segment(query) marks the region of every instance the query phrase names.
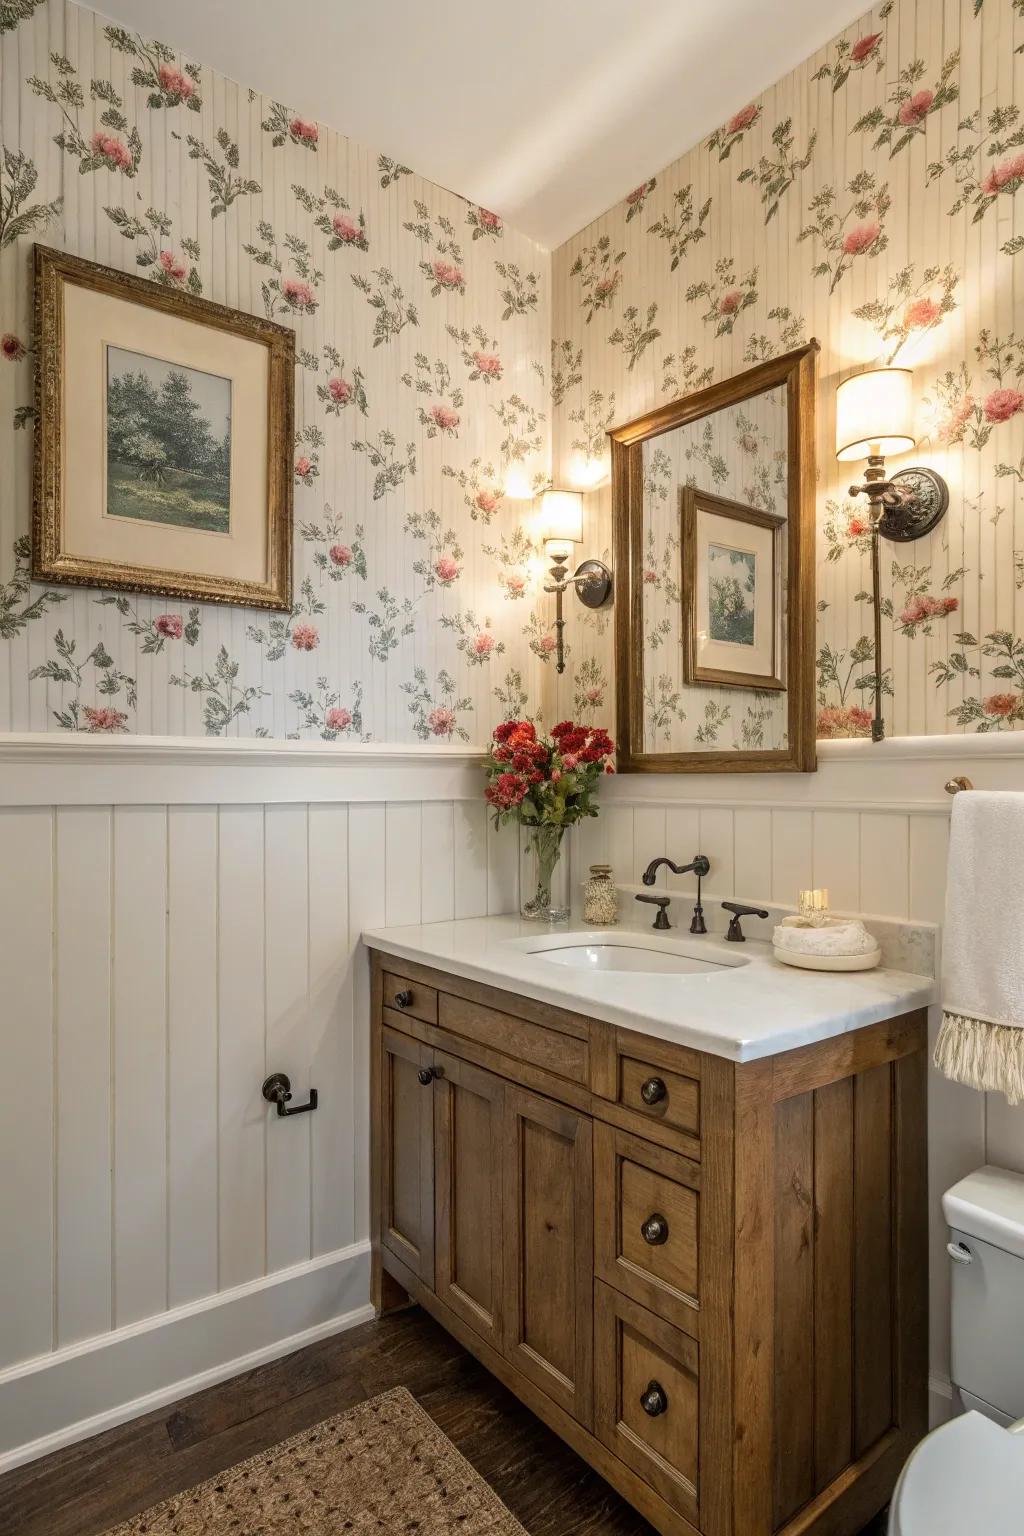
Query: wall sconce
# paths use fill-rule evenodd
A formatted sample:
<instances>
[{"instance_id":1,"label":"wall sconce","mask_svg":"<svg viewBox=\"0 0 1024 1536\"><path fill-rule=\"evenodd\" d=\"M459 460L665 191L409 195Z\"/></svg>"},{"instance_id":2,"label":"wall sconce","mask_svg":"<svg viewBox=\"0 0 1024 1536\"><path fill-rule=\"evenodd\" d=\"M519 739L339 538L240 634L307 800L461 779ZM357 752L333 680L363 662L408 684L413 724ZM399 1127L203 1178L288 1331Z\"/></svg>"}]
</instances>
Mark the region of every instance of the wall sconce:
<instances>
[{"instance_id":1,"label":"wall sconce","mask_svg":"<svg viewBox=\"0 0 1024 1536\"><path fill-rule=\"evenodd\" d=\"M614 581L610 569L599 559L584 560L571 576L567 573L567 563L575 544L583 543L581 492L551 488L544 492L542 498L542 530L545 550L552 562L549 572L550 581L543 590L556 595L556 669L559 674L565 671L563 593L573 586L581 602L590 609L599 609L611 602Z\"/></svg>"},{"instance_id":2,"label":"wall sconce","mask_svg":"<svg viewBox=\"0 0 1024 1536\"><path fill-rule=\"evenodd\" d=\"M930 532L943 518L950 498L945 480L929 468L918 466L901 470L886 479L884 456L908 452L916 446L913 422L912 375L907 368L879 368L858 374L839 384L836 394L836 459L843 463L866 458L865 483L848 487L850 496L867 496L871 526L872 585L874 629L874 711L872 741L883 741L879 538L883 536L895 542L911 542Z\"/></svg>"}]
</instances>

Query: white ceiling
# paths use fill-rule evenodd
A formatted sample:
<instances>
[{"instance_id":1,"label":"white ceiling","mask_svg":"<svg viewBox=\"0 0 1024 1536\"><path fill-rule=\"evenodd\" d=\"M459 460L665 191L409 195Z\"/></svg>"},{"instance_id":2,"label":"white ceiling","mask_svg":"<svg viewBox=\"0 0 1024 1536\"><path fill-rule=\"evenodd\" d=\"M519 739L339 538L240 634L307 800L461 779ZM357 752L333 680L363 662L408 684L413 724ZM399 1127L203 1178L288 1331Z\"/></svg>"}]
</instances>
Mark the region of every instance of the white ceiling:
<instances>
[{"instance_id":1,"label":"white ceiling","mask_svg":"<svg viewBox=\"0 0 1024 1536\"><path fill-rule=\"evenodd\" d=\"M551 249L691 146L862 13L866 0L518 0L508 7L491 0L177 0L100 0L111 18L181 49L186 55L410 165L416 172L491 209Z\"/></svg>"}]
</instances>

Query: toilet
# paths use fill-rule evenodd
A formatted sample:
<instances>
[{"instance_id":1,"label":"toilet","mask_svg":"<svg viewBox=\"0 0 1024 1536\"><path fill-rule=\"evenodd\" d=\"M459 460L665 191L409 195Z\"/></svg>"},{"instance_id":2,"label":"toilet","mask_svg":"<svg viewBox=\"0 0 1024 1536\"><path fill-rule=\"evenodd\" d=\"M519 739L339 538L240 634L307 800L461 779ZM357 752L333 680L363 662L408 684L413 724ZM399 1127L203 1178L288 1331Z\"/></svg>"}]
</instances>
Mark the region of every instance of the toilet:
<instances>
[{"instance_id":1,"label":"toilet","mask_svg":"<svg viewBox=\"0 0 1024 1536\"><path fill-rule=\"evenodd\" d=\"M889 1536L975 1536L1020 1536L1024 1526L1024 1176L987 1165L964 1178L943 1195L943 1210L950 1232L947 1247L952 1266L951 1371L958 1415L926 1436L905 1464L890 1506Z\"/></svg>"}]
</instances>

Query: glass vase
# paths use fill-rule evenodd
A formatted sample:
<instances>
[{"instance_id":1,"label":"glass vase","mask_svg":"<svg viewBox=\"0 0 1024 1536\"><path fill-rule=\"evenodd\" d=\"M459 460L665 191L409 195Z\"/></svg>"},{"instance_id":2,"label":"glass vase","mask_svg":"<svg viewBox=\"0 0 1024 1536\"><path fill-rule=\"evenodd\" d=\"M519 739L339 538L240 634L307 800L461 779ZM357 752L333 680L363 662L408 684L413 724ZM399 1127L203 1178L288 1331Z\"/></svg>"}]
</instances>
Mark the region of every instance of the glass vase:
<instances>
[{"instance_id":1,"label":"glass vase","mask_svg":"<svg viewBox=\"0 0 1024 1536\"><path fill-rule=\"evenodd\" d=\"M520 914L526 919L553 922L567 921L570 915L569 888L567 860L562 858L562 842L566 828L561 826L532 826L521 824L521 877L523 897Z\"/></svg>"}]
</instances>

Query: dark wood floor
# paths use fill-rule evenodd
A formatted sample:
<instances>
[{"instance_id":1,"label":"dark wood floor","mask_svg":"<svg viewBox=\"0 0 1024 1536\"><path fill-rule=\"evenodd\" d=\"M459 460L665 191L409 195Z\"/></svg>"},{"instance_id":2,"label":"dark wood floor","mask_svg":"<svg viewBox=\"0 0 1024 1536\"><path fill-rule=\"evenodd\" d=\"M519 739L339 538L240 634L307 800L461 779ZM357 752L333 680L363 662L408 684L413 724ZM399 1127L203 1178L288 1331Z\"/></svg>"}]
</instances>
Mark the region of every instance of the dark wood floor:
<instances>
[{"instance_id":1,"label":"dark wood floor","mask_svg":"<svg viewBox=\"0 0 1024 1536\"><path fill-rule=\"evenodd\" d=\"M365 1399L404 1384L534 1536L651 1536L651 1529L618 1496L419 1308L364 1325L0 1477L0 1536L95 1536L140 1510Z\"/></svg>"}]
</instances>

